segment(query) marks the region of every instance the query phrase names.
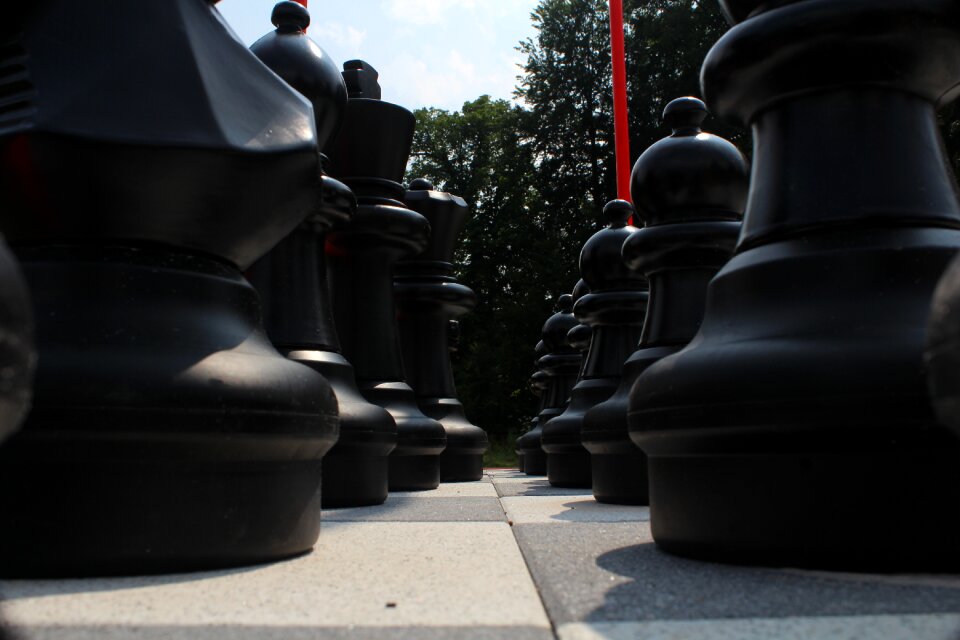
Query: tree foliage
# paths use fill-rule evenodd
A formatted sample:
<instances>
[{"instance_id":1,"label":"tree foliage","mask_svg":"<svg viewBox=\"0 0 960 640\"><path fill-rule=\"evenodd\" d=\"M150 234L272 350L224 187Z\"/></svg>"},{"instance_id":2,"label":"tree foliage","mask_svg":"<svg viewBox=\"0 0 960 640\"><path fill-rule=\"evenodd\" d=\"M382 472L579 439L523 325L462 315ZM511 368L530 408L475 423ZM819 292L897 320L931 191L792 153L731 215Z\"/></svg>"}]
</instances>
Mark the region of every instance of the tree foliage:
<instances>
[{"instance_id":1,"label":"tree foliage","mask_svg":"<svg viewBox=\"0 0 960 640\"><path fill-rule=\"evenodd\" d=\"M607 0L541 0L531 15L536 35L518 46L526 58L516 93L520 106L482 96L453 113L436 109L420 109L410 177L428 177L442 189L462 195L473 207L473 216L461 238L458 255L460 279L478 292L479 308L463 319L461 349L455 365L459 394L472 420L494 434L521 430L536 407L527 387L536 341L557 296L572 289L578 278L578 255L585 240L601 226L601 207L616 194ZM652 143L668 134L661 119L664 106L675 97L700 94L699 71L706 53L728 27L713 0L624 0L631 161ZM948 107L941 113L949 161L960 170L960 108ZM735 142L749 154L750 136L710 117L704 127Z\"/></svg>"},{"instance_id":2,"label":"tree foliage","mask_svg":"<svg viewBox=\"0 0 960 640\"><path fill-rule=\"evenodd\" d=\"M457 255L459 278L477 291L480 303L475 311L462 319L461 346L454 364L458 391L471 419L493 433L516 431L527 424L535 405L526 383L532 370L533 351L545 319L552 311L556 297L571 290L578 278L578 259L581 246L601 225L602 206L616 195L607 0L541 0L531 15L537 34L517 47L527 57L517 89L518 107L483 95L454 113L436 109L419 109L409 178L427 177L439 188L462 196L473 206L473 215L461 237ZM699 66L708 48L725 27L717 10L693 0L625 0L627 64L631 115L631 144L633 159L647 146L667 133L659 119L664 105L675 96L697 94Z\"/></svg>"}]
</instances>

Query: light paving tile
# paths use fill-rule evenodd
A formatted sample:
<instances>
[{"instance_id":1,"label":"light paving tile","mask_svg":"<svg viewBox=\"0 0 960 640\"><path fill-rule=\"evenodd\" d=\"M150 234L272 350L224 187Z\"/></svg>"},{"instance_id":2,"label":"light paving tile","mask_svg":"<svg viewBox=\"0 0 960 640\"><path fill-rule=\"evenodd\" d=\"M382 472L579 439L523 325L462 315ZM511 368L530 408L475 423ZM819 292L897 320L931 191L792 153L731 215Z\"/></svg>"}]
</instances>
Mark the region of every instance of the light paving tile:
<instances>
[{"instance_id":1,"label":"light paving tile","mask_svg":"<svg viewBox=\"0 0 960 640\"><path fill-rule=\"evenodd\" d=\"M425 491L393 492L389 494L388 499L396 497L412 498L419 497L425 498L430 497L497 497L497 492L492 482L488 481L478 481L476 482L450 483L443 483L437 489Z\"/></svg>"},{"instance_id":2,"label":"light paving tile","mask_svg":"<svg viewBox=\"0 0 960 640\"><path fill-rule=\"evenodd\" d=\"M726 619L686 621L598 623L572 623L559 626L558 633L560 640L701 640L809 640L815 638L828 638L832 640L956 640L960 634L960 615L955 614L913 615L843 616L833 617L802 617L730 620Z\"/></svg>"},{"instance_id":3,"label":"light paving tile","mask_svg":"<svg viewBox=\"0 0 960 640\"><path fill-rule=\"evenodd\" d=\"M558 496L522 496L501 498L501 502L509 520L515 523L598 522L640 522L649 520L649 507L604 504L596 502L591 495L581 496L560 495Z\"/></svg>"},{"instance_id":4,"label":"light paving tile","mask_svg":"<svg viewBox=\"0 0 960 640\"><path fill-rule=\"evenodd\" d=\"M390 496L384 504L376 506L325 510L322 515L323 520L328 522L345 521L370 522L459 522L504 521L505 516L498 497L430 497Z\"/></svg>"},{"instance_id":5,"label":"light paving tile","mask_svg":"<svg viewBox=\"0 0 960 640\"><path fill-rule=\"evenodd\" d=\"M128 640L151 640L162 637L198 637L194 633L173 635L173 629L206 629L208 637L253 638L319 638L318 629L340 638L352 630L360 637L380 637L378 630L397 632L398 637L460 637L449 629L463 627L463 638L494 637L506 627L549 634L549 622L509 526L504 523L327 523L315 552L290 561L249 568L181 575L78 580L8 581L0 583L5 618L29 637L57 638L80 637L79 633L108 628L111 633L94 637ZM443 628L448 635L429 633Z\"/></svg>"}]
</instances>

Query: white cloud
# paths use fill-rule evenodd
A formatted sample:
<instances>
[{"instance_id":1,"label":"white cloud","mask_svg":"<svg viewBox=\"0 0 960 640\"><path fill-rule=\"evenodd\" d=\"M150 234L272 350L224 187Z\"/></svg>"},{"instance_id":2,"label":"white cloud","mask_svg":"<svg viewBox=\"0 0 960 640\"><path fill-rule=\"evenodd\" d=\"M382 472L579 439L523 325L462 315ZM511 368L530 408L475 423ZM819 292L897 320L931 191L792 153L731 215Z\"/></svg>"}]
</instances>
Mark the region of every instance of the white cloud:
<instances>
[{"instance_id":1,"label":"white cloud","mask_svg":"<svg viewBox=\"0 0 960 640\"><path fill-rule=\"evenodd\" d=\"M437 24L443 22L448 11L465 9L472 10L477 6L479 0L384 0L384 7L390 16L397 20L404 22L423 24Z\"/></svg>"},{"instance_id":2,"label":"white cloud","mask_svg":"<svg viewBox=\"0 0 960 640\"><path fill-rule=\"evenodd\" d=\"M324 21L310 27L309 34L314 40L321 44L334 43L341 48L354 51L357 56L362 55L362 46L367 36L367 31L337 22L330 22Z\"/></svg>"}]
</instances>

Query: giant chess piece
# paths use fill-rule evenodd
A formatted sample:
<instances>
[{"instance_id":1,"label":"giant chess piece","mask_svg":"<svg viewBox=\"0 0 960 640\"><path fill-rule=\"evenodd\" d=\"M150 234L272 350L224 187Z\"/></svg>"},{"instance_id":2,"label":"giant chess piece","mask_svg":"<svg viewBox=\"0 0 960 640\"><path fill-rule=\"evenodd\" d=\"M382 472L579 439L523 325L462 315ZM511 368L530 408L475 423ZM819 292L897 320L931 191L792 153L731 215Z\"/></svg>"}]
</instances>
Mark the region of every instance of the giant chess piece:
<instances>
[{"instance_id":1,"label":"giant chess piece","mask_svg":"<svg viewBox=\"0 0 960 640\"><path fill-rule=\"evenodd\" d=\"M640 338L648 296L646 280L640 272L624 264L621 255L622 244L636 228L627 224L635 209L629 202L614 199L603 208L609 225L595 234L585 243L580 256L581 276L591 291L576 301L573 312L580 322L591 327L590 342L577 383L571 392L570 403L563 413L544 425L542 446L548 455L548 480L553 486L590 488L592 482L591 455L582 443L583 416L593 407L609 398L617 390L624 362L636 347Z\"/></svg>"},{"instance_id":2,"label":"giant chess piece","mask_svg":"<svg viewBox=\"0 0 960 640\"><path fill-rule=\"evenodd\" d=\"M323 202L311 216L246 273L261 295L267 334L281 353L320 372L331 384L339 406L340 434L336 444L323 459L322 498L323 507L351 507L380 504L388 497L388 455L396 445L396 426L392 417L384 409L365 400L357 388L352 365L341 355L329 299L324 252L326 233L331 226L347 224L357 205L352 192L342 183L326 175L319 176ZM277 29L257 41L250 49L271 69L312 102L319 139L328 140L340 125L347 100L347 90L338 66L304 33L311 19L306 7L287 0L276 5L271 18Z\"/></svg>"},{"instance_id":3,"label":"giant chess piece","mask_svg":"<svg viewBox=\"0 0 960 640\"><path fill-rule=\"evenodd\" d=\"M423 413L441 423L446 433L447 445L440 457L441 482L476 481L483 476L483 455L489 445L486 432L468 420L457 397L450 358L448 333L450 320L471 310L476 304L476 294L456 280L452 263L456 239L466 223L469 210L463 199L434 189L430 182L420 179L412 181L406 195L405 204L428 219L431 227L430 243L416 258L399 261L394 279L402 354L408 382L417 396L417 402Z\"/></svg>"},{"instance_id":4,"label":"giant chess piece","mask_svg":"<svg viewBox=\"0 0 960 640\"><path fill-rule=\"evenodd\" d=\"M541 339L536 346L535 351L536 356L535 365L537 369L531 377L530 382L531 392L539 399L537 412L531 421L529 429L516 440L515 450L518 457L518 467L520 471L533 475L544 475L546 471L546 459L545 454L540 447L540 436L543 431L537 431L540 425L539 416L547 406L548 396L547 391L550 385L549 381L550 377L546 372L539 368L539 359L546 354L546 345Z\"/></svg>"},{"instance_id":5,"label":"giant chess piece","mask_svg":"<svg viewBox=\"0 0 960 640\"><path fill-rule=\"evenodd\" d=\"M638 159L633 169L631 191L634 202L646 226L629 236L622 249L625 263L647 276L650 289L649 305L639 347L624 365L620 386L612 397L586 413L583 426L583 444L592 453L593 493L597 501L624 504L648 504L647 459L630 438L627 420L629 393L637 378L654 362L683 348L696 333L702 320L707 284L732 254L741 226L738 221L745 207L750 167L740 151L728 141L701 131L700 126L707 113L704 104L696 98L680 98L668 104L663 117L674 133L651 146Z\"/></svg>"},{"instance_id":6,"label":"giant chess piece","mask_svg":"<svg viewBox=\"0 0 960 640\"><path fill-rule=\"evenodd\" d=\"M928 386L934 408L941 423L953 429L956 434L960 435L960 255L951 262L935 290L932 303L925 353Z\"/></svg>"},{"instance_id":7,"label":"giant chess piece","mask_svg":"<svg viewBox=\"0 0 960 640\"><path fill-rule=\"evenodd\" d=\"M0 238L0 370L3 374L0 378L0 443L18 428L29 408L36 355L33 345L33 322L28 291L20 268L4 242Z\"/></svg>"},{"instance_id":8,"label":"giant chess piece","mask_svg":"<svg viewBox=\"0 0 960 640\"><path fill-rule=\"evenodd\" d=\"M542 330L542 340L546 353L538 361L538 367L547 377L547 388L544 393L546 397L543 403L544 407L537 417L537 426L527 434L522 444L525 460L525 474L530 475L547 475L547 455L542 446L543 425L562 413L567 404L571 390L577 378L582 359L581 355L567 340L567 335L578 323L572 312L574 297L566 293L558 298L558 311L546 320Z\"/></svg>"},{"instance_id":9,"label":"giant chess piece","mask_svg":"<svg viewBox=\"0 0 960 640\"><path fill-rule=\"evenodd\" d=\"M33 7L22 31L4 47L23 66L15 81L25 108L8 114L0 129L2 227L21 261L34 303L39 358L33 408L22 429L0 449L0 572L7 576L78 575L189 570L264 561L306 552L318 538L320 522L320 459L336 440L338 421L334 396L322 376L279 355L262 330L258 296L240 273L318 208L318 146L311 107L233 37L211 3L189 0L138 2L107 0L93 4L54 0Z\"/></svg>"},{"instance_id":10,"label":"giant chess piece","mask_svg":"<svg viewBox=\"0 0 960 640\"><path fill-rule=\"evenodd\" d=\"M813 0L772 3L742 0L725 6L738 23L713 47L703 67L706 100L720 117L752 126L755 144L753 182L736 254L710 283L702 329L687 348L652 365L636 382L630 401L630 422L633 439L648 454L653 534L658 546L678 554L732 561L875 570L942 570L960 565L960 442L936 421L926 394L922 354L930 299L938 279L960 244L960 208L938 130L935 107L954 97L960 85L960 4L945 0ZM896 518L888 518L889 505L898 505Z\"/></svg>"},{"instance_id":11,"label":"giant chess piece","mask_svg":"<svg viewBox=\"0 0 960 640\"><path fill-rule=\"evenodd\" d=\"M334 317L345 357L354 365L359 388L365 399L386 409L396 421L398 442L389 459L389 490L421 490L437 488L440 480L440 455L447 443L443 425L422 413L406 378L396 319L393 285L393 270L397 260L422 253L431 238L428 220L403 204L405 189L400 183L411 148L415 122L412 112L382 100L377 71L363 61L349 61L343 65L349 96L344 125L331 151L332 173L342 179L357 195L359 206L350 223L331 232L327 239L327 253Z\"/></svg>"}]
</instances>

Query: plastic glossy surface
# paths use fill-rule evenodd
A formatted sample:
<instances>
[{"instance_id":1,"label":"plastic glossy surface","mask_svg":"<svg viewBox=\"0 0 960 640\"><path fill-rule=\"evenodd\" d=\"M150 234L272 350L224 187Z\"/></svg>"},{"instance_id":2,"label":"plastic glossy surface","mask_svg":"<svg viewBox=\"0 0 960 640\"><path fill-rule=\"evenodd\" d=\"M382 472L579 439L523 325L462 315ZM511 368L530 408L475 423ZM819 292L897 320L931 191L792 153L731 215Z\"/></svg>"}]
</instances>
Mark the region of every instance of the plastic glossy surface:
<instances>
[{"instance_id":1,"label":"plastic glossy surface","mask_svg":"<svg viewBox=\"0 0 960 640\"><path fill-rule=\"evenodd\" d=\"M933 288L960 245L960 208L937 129L935 105L953 95L960 79L960 6L940 0L806 0L757 13L728 32L709 53L703 69L704 93L717 115L752 125L755 144L751 190L737 253L710 283L702 328L687 348L652 365L637 381L630 403L631 434L649 458L652 526L656 544L673 553L727 561L869 570L949 570L960 562L960 442L933 417L922 367L924 340ZM892 503L898 506L895 520L883 515Z\"/></svg>"},{"instance_id":2,"label":"plastic glossy surface","mask_svg":"<svg viewBox=\"0 0 960 640\"><path fill-rule=\"evenodd\" d=\"M301 222L319 204L319 163L311 107L234 39L211 4L188 0L136 3L106 0L93 6L54 1L35 6L6 53L18 52L30 109L8 112L0 125L0 155L8 168L0 188L3 229L17 253L33 297L38 355L34 406L21 431L0 448L0 511L0 571L7 576L79 575L179 571L267 561L309 551L319 535L320 459L337 438L336 401L322 376L279 355L262 332L258 295L239 273Z\"/></svg>"},{"instance_id":3,"label":"plastic glossy surface","mask_svg":"<svg viewBox=\"0 0 960 640\"><path fill-rule=\"evenodd\" d=\"M419 407L426 415L439 421L444 427L448 444L440 456L441 482L473 481L480 480L483 474L482 457L489 445L486 433L468 420L457 397L451 365L448 334L451 320L471 310L476 304L476 294L454 278L452 261L457 237L467 221L469 207L460 197L434 190L430 182L420 179L412 182L405 198L405 204L428 219L431 227L431 239L425 250L414 258L400 261L397 265L394 281L402 353L409 384L414 389Z\"/></svg>"},{"instance_id":4,"label":"plastic glossy surface","mask_svg":"<svg viewBox=\"0 0 960 640\"><path fill-rule=\"evenodd\" d=\"M614 395L587 412L583 420L582 441L592 455L593 493L597 501L624 504L648 504L647 459L631 440L626 419L631 388L644 370L658 360L679 350L695 335L702 318L708 282L732 254L740 226L737 221L745 207L750 167L741 153L730 142L703 132L700 126L707 113L704 104L696 98L678 98L665 107L664 119L673 134L649 147L637 160L632 173L632 197L646 226L627 238L622 248L624 262L647 276L651 291L642 335L637 349L624 364L621 381Z\"/></svg>"},{"instance_id":5,"label":"plastic glossy surface","mask_svg":"<svg viewBox=\"0 0 960 640\"><path fill-rule=\"evenodd\" d=\"M336 397L340 419L340 437L323 462L322 501L324 508L373 505L385 502L388 492L388 455L396 445L396 426L393 419L384 409L365 400L357 388L352 365L342 356L330 304L324 247L328 228L348 223L357 206L355 195L342 183L326 175L318 175L322 202L310 217L246 273L261 295L267 332L274 345L288 357L321 373L329 381ZM303 32L311 19L304 6L290 1L276 4L272 16L276 30L257 41L250 49L272 70L311 101L321 145L338 130L346 108L347 90L341 74L325 53Z\"/></svg>"},{"instance_id":6,"label":"plastic glossy surface","mask_svg":"<svg viewBox=\"0 0 960 640\"><path fill-rule=\"evenodd\" d=\"M397 424L397 445L389 457L389 490L424 490L438 487L440 479L440 455L447 443L443 425L425 415L417 405L415 393L407 383L398 330L393 287L394 266L398 260L418 255L430 242L430 226L426 218L403 205L404 189L400 183L410 151L415 122L412 112L381 100L376 70L363 61L349 61L343 65L349 96L344 124L331 149L331 171L356 193L359 208L349 223L329 233L326 245L334 317L344 356L354 365L359 389L367 400L388 410Z\"/></svg>"},{"instance_id":7,"label":"plastic glossy surface","mask_svg":"<svg viewBox=\"0 0 960 640\"><path fill-rule=\"evenodd\" d=\"M647 301L646 281L640 272L624 264L620 254L623 242L637 229L626 224L635 211L627 201L613 200L603 208L609 224L588 239L581 251L580 268L582 279L590 290L577 300L573 310L578 320L589 327L591 332L589 345L578 380L571 392L570 402L562 414L544 424L542 443L548 457L548 479L553 486L589 488L592 484L591 457L582 442L583 419L587 411L610 397L617 388L623 364L639 340Z\"/></svg>"}]
</instances>

